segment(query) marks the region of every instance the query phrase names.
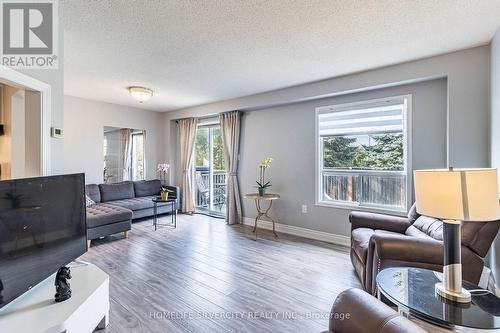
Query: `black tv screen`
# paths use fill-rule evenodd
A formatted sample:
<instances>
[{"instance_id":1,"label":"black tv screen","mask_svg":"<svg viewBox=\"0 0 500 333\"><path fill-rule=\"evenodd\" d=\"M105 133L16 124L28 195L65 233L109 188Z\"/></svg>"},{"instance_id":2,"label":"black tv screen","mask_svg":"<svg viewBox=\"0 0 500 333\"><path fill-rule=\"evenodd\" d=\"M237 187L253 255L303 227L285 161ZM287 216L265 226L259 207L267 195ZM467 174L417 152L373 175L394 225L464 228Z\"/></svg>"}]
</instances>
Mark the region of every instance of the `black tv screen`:
<instances>
[{"instance_id":1,"label":"black tv screen","mask_svg":"<svg viewBox=\"0 0 500 333\"><path fill-rule=\"evenodd\" d=\"M0 181L0 308L8 303L54 273L61 267L66 265L87 251L84 179L84 174L65 175Z\"/></svg>"}]
</instances>

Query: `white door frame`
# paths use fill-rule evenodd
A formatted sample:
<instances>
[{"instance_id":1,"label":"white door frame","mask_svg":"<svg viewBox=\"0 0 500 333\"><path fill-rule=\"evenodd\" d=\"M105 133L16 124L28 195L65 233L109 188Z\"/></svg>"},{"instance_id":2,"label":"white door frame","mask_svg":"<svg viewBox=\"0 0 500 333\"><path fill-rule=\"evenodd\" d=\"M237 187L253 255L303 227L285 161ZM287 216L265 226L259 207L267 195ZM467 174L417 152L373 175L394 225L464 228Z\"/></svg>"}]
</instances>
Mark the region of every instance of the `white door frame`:
<instances>
[{"instance_id":1,"label":"white door frame","mask_svg":"<svg viewBox=\"0 0 500 333\"><path fill-rule=\"evenodd\" d=\"M4 83L15 86L19 86L40 92L41 98L41 130L40 147L41 155L40 168L42 176L47 176L51 174L51 156L50 152L51 148L50 142L51 116L52 108L51 89L51 85L4 66L0 66L0 80Z\"/></svg>"}]
</instances>

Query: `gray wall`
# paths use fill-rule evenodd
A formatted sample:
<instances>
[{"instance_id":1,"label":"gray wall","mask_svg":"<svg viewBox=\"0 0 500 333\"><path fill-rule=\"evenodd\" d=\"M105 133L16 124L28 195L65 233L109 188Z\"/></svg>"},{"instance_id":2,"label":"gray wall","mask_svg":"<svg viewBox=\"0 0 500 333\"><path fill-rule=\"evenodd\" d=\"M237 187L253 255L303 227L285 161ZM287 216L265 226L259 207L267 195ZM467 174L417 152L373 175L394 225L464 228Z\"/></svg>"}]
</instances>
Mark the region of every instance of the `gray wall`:
<instances>
[{"instance_id":1,"label":"gray wall","mask_svg":"<svg viewBox=\"0 0 500 333\"><path fill-rule=\"evenodd\" d=\"M491 74L490 78L491 82L491 91L490 95L491 101L491 132L490 154L492 167L499 168L500 170L500 27L496 33L491 43ZM497 235L494 245L490 251L489 262L490 260L490 266L494 275L497 286L500 286L500 236Z\"/></svg>"},{"instance_id":2,"label":"gray wall","mask_svg":"<svg viewBox=\"0 0 500 333\"><path fill-rule=\"evenodd\" d=\"M244 114L242 125L240 160L240 184L242 193L255 192L254 184L258 176L257 166L264 157L271 156L275 159L267 174L267 178L272 181L273 186L270 190L281 194L281 198L273 207L273 212L280 222L295 226L342 235L349 235L348 210L315 206L315 108L319 106L331 105L406 94L412 94L413 147L412 152L414 169L446 167L446 92L447 86L445 78L430 81L306 102L248 112ZM251 217L256 213L252 202L243 200L243 216ZM302 204L308 205L308 214L301 213Z\"/></svg>"},{"instance_id":3,"label":"gray wall","mask_svg":"<svg viewBox=\"0 0 500 333\"><path fill-rule=\"evenodd\" d=\"M369 90L446 76L447 80L449 123L449 156L450 164L456 167L483 167L489 165L489 120L489 60L490 52L489 45L465 50L350 75L325 80L274 91L165 113L164 124L167 149L167 159L173 161L176 155L175 140L175 128L172 124L172 120L186 117L211 115L230 110L256 110L273 106L301 102L326 97ZM175 172L171 172L171 176L175 177Z\"/></svg>"},{"instance_id":4,"label":"gray wall","mask_svg":"<svg viewBox=\"0 0 500 333\"><path fill-rule=\"evenodd\" d=\"M276 213L281 223L348 236L349 232L348 210L314 206L314 110L316 106L345 101L406 93L413 93L413 128L413 168L436 167L445 167L447 155L451 165L458 167L487 167L489 160L489 136L488 126L489 104L489 46L484 46L355 74L231 100L165 113L164 124L167 159L173 166L170 182L179 184L179 169L175 170L177 161L175 119L194 116L201 117L235 109L247 111L243 119L240 175L242 192L251 191L256 177L256 165L261 158L269 154L276 158L269 175L274 183L273 189L285 196L276 206ZM309 213L303 215L300 211L302 203L309 205ZM245 202L245 216L254 216L249 205Z\"/></svg>"},{"instance_id":5,"label":"gray wall","mask_svg":"<svg viewBox=\"0 0 500 333\"><path fill-rule=\"evenodd\" d=\"M500 27L496 33L491 43L491 66L490 64L491 70L490 80L491 90L490 96L491 104L491 143L490 147L491 163L493 167L500 168Z\"/></svg>"},{"instance_id":6,"label":"gray wall","mask_svg":"<svg viewBox=\"0 0 500 333\"><path fill-rule=\"evenodd\" d=\"M65 130L64 147L64 172L68 173L77 172L86 172L86 183L103 183L103 152L104 126L146 130L145 152L146 166L145 170L147 179L157 178L156 165L164 161L164 141L162 121L164 116L158 112L84 99L71 96L64 96L64 126Z\"/></svg>"}]
</instances>

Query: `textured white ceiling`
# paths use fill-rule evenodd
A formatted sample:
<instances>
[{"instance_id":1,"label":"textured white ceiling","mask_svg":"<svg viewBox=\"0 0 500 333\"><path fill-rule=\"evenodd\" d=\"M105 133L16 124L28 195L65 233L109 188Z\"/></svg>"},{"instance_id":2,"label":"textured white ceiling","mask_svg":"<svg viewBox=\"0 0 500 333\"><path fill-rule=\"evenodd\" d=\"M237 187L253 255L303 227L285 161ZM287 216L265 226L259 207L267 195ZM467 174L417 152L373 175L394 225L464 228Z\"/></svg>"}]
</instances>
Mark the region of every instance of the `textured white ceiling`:
<instances>
[{"instance_id":1,"label":"textured white ceiling","mask_svg":"<svg viewBox=\"0 0 500 333\"><path fill-rule=\"evenodd\" d=\"M304 0L300 1L282 0L261 1L253 0L180 0L176 1L154 0L125 1L121 0L99 1L61 0L62 23L64 27L65 94L160 111L165 111L253 94L425 57L488 43L500 23L500 1L482 0L471 1L453 0L406 1L402 0ZM127 93L126 86L141 85L154 89L155 94L151 100L140 105Z\"/></svg>"}]
</instances>

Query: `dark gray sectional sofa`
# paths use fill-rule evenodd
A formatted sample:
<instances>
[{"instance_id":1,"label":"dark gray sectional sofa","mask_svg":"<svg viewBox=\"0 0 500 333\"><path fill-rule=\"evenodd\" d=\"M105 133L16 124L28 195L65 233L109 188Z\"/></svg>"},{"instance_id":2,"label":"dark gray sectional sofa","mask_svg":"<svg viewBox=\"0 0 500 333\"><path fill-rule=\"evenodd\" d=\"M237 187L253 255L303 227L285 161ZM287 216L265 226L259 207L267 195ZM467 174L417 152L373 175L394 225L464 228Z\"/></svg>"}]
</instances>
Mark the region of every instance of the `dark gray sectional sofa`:
<instances>
[{"instance_id":1,"label":"dark gray sectional sofa","mask_svg":"<svg viewBox=\"0 0 500 333\"><path fill-rule=\"evenodd\" d=\"M87 207L87 237L90 247L90 241L97 238L121 232L128 236L128 232L131 228L132 220L152 216L153 214L153 205L152 198L159 195L161 188L161 184L160 180L149 180L147 181L129 181L113 184L92 184L86 185L86 194L96 203ZM163 203L158 205L158 214L172 213L171 204ZM171 192L168 197L180 198L180 191L179 187L171 186L166 186ZM177 199L176 205L176 209L180 209L180 199Z\"/></svg>"}]
</instances>

